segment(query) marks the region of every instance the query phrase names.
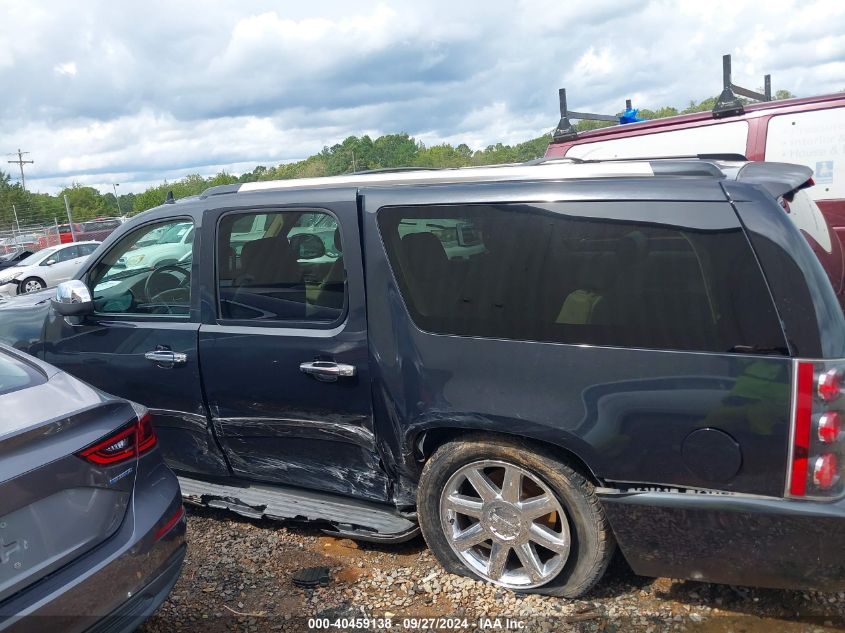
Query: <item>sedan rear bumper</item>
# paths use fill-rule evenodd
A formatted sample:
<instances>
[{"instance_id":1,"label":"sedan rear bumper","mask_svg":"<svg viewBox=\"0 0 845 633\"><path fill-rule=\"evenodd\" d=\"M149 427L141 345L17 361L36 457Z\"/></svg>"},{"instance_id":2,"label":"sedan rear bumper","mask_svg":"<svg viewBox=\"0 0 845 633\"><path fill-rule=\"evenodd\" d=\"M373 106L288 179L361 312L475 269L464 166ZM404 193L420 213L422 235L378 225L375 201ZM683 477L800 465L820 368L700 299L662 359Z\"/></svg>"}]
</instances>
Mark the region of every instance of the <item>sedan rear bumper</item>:
<instances>
[{"instance_id":1,"label":"sedan rear bumper","mask_svg":"<svg viewBox=\"0 0 845 633\"><path fill-rule=\"evenodd\" d=\"M635 573L646 576L663 576L729 584L788 589L831 591L845 591L845 499L832 502L802 501L763 497L682 492L647 492L625 493L601 490L600 497L622 552Z\"/></svg>"},{"instance_id":2,"label":"sedan rear bumper","mask_svg":"<svg viewBox=\"0 0 845 633\"><path fill-rule=\"evenodd\" d=\"M167 597L179 578L187 549L183 545L170 559L161 573L143 589L129 599L114 612L100 620L89 629L86 633L133 633L146 619L150 617Z\"/></svg>"}]
</instances>

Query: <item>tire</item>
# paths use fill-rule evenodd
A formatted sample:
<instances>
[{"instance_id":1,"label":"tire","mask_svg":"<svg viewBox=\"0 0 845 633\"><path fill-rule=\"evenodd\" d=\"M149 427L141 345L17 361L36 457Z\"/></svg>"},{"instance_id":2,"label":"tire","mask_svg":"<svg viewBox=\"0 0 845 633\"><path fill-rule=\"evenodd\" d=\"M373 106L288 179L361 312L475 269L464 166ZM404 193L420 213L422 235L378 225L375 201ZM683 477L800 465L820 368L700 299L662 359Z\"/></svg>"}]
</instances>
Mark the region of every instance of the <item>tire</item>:
<instances>
[{"instance_id":1,"label":"tire","mask_svg":"<svg viewBox=\"0 0 845 633\"><path fill-rule=\"evenodd\" d=\"M587 593L603 575L615 550L615 540L591 482L545 448L532 443L505 439L490 440L481 435L474 435L444 444L432 455L423 468L417 494L419 524L424 538L440 563L449 572L491 582L516 591L575 598ZM496 487L487 490L488 501L482 500L470 478L477 482L477 471ZM546 509L551 503L549 494L557 504L555 511L535 519L524 501L530 498L537 508ZM473 528L472 541L489 535L487 539L459 553L457 544ZM508 494L510 501L517 500L516 506L504 500L504 489L517 490L515 486L504 486L504 480L510 467L510 481L521 481L518 492ZM505 562L495 567L505 573L491 572L494 547L497 553L496 560ZM478 528L471 517L462 515L463 511L476 513ZM546 527L554 539L543 536ZM555 551L545 548L540 542L549 544ZM539 532L541 541L533 540Z\"/></svg>"},{"instance_id":2,"label":"tire","mask_svg":"<svg viewBox=\"0 0 845 633\"><path fill-rule=\"evenodd\" d=\"M36 277L29 277L22 281L19 288L19 294L25 294L42 290L47 287L44 281ZM27 289L29 287L32 289Z\"/></svg>"}]
</instances>

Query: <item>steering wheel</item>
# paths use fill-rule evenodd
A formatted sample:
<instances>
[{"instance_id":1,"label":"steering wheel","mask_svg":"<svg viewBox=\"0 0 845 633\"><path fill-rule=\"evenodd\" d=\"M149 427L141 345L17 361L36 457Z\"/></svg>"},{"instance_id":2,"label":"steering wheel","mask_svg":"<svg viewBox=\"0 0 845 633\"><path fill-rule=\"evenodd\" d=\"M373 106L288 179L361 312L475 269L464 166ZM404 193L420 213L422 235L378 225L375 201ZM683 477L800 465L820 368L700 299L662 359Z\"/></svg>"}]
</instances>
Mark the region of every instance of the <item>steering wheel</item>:
<instances>
[{"instance_id":1,"label":"steering wheel","mask_svg":"<svg viewBox=\"0 0 845 633\"><path fill-rule=\"evenodd\" d=\"M169 304L173 302L186 303L189 297L190 272L183 265L175 264L169 264L156 268L148 277L144 286L144 293L149 303L161 303L166 308L168 313L172 312Z\"/></svg>"}]
</instances>

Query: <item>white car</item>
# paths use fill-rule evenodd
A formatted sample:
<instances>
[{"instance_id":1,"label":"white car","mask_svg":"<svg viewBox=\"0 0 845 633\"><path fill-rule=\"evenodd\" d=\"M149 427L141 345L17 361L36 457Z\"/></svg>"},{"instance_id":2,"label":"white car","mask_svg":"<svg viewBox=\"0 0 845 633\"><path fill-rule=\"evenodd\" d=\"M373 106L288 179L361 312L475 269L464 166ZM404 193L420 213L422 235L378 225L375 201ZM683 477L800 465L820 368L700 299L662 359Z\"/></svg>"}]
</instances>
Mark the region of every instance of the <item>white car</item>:
<instances>
[{"instance_id":1,"label":"white car","mask_svg":"<svg viewBox=\"0 0 845 633\"><path fill-rule=\"evenodd\" d=\"M26 293L35 292L58 284L73 278L83 263L99 246L99 242L87 241L85 242L71 243L43 249L22 260L16 265L0 271L0 297L7 298Z\"/></svg>"},{"instance_id":2,"label":"white car","mask_svg":"<svg viewBox=\"0 0 845 633\"><path fill-rule=\"evenodd\" d=\"M144 268L153 268L168 264L174 264L182 261L185 256L191 252L194 234L194 229L192 223L186 222L172 225L162 229L154 229L138 242L138 247L127 252L118 260L117 266L129 269Z\"/></svg>"}]
</instances>

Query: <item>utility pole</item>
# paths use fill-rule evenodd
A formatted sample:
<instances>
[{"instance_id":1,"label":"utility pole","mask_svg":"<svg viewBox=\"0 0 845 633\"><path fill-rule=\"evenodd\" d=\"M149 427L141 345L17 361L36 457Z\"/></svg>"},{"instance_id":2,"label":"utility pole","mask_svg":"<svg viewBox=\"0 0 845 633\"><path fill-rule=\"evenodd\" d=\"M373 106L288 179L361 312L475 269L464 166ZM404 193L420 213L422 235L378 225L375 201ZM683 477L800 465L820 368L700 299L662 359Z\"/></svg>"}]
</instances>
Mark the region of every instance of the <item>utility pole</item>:
<instances>
[{"instance_id":1,"label":"utility pole","mask_svg":"<svg viewBox=\"0 0 845 633\"><path fill-rule=\"evenodd\" d=\"M8 154L13 156L17 154L18 160L10 160L7 162L11 164L15 163L19 165L21 177L21 184L24 191L26 190L25 185L24 164L32 164L35 162L32 160L24 160L22 156L30 153L28 152L22 152L19 148L15 154L15 152Z\"/></svg>"},{"instance_id":2,"label":"utility pole","mask_svg":"<svg viewBox=\"0 0 845 633\"><path fill-rule=\"evenodd\" d=\"M122 212L120 207L119 200L116 189L117 186L119 186L119 183L113 183L113 188L118 210L119 215L122 216Z\"/></svg>"}]
</instances>

